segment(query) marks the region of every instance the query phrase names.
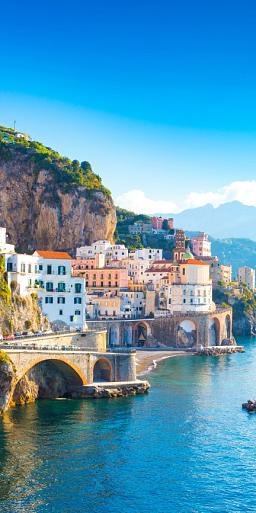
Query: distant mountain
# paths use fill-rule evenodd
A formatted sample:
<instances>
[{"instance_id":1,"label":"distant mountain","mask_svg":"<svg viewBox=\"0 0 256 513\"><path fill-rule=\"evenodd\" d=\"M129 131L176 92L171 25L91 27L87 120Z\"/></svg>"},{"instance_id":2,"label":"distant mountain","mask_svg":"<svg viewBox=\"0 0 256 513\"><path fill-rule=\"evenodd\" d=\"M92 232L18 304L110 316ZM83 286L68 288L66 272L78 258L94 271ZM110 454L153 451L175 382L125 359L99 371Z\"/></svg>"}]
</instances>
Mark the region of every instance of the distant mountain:
<instances>
[{"instance_id":1,"label":"distant mountain","mask_svg":"<svg viewBox=\"0 0 256 513\"><path fill-rule=\"evenodd\" d=\"M256 241L256 207L243 205L243 204L237 201L223 204L216 208L215 208L210 204L197 208L185 210L178 214L162 214L163 217L173 217L174 219L175 227L193 231L205 231L215 238L247 238Z\"/></svg>"}]
</instances>

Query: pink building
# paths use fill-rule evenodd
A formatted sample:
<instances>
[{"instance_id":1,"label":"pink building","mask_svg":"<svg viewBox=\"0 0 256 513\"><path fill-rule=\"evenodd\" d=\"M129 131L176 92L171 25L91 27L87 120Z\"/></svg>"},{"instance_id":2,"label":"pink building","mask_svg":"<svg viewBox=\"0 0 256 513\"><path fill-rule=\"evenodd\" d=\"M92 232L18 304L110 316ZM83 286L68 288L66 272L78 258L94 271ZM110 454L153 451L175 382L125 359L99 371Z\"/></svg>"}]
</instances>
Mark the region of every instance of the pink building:
<instances>
[{"instance_id":1,"label":"pink building","mask_svg":"<svg viewBox=\"0 0 256 513\"><path fill-rule=\"evenodd\" d=\"M200 257L210 257L211 255L211 243L208 238L208 236L206 233L202 232L203 233L200 233L196 236L191 238L192 246L192 251L195 256Z\"/></svg>"},{"instance_id":2,"label":"pink building","mask_svg":"<svg viewBox=\"0 0 256 513\"><path fill-rule=\"evenodd\" d=\"M104 267L105 263L105 255L101 254L97 254L93 257L87 258L78 258L73 260L72 262L72 266L73 270L82 270L82 271L90 269L95 269Z\"/></svg>"},{"instance_id":3,"label":"pink building","mask_svg":"<svg viewBox=\"0 0 256 513\"><path fill-rule=\"evenodd\" d=\"M95 268L81 269L82 265L80 261L74 260L73 263L73 276L77 276L85 278L85 283L86 289L93 290L99 289L98 290L128 288L128 273L127 269L121 268Z\"/></svg>"},{"instance_id":4,"label":"pink building","mask_svg":"<svg viewBox=\"0 0 256 513\"><path fill-rule=\"evenodd\" d=\"M160 230L162 229L163 222L163 218L161 217L155 217L157 216L153 217L152 216L151 221L153 229Z\"/></svg>"},{"instance_id":5,"label":"pink building","mask_svg":"<svg viewBox=\"0 0 256 513\"><path fill-rule=\"evenodd\" d=\"M166 221L167 221L168 227L169 229L173 229L174 227L174 219L172 218L165 219L162 217L157 217L155 216L151 218L152 228L156 230L162 230L163 228L163 222ZM165 225L164 230L166 227Z\"/></svg>"}]
</instances>

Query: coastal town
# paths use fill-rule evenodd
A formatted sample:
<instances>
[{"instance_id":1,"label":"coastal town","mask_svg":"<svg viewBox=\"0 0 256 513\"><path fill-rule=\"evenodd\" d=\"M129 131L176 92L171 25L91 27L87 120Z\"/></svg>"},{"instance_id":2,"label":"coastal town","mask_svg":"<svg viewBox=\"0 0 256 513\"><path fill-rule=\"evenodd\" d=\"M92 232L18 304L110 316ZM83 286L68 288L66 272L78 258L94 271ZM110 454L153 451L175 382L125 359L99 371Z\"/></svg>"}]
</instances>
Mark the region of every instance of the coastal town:
<instances>
[{"instance_id":1,"label":"coastal town","mask_svg":"<svg viewBox=\"0 0 256 513\"><path fill-rule=\"evenodd\" d=\"M199 233L190 238L185 233L183 229L174 229L174 220L153 216L150 223L130 227L131 231L140 229L157 234L167 227L169 239L173 246L172 259L163 259L163 249L145 248L130 250L122 244L114 244L107 240L96 241L91 245L74 248L73 255L65 251L37 249L31 254L18 253L7 237L5 226L0 229L0 252L4 259L9 287L22 297L36 295L42 313L48 318L52 331L75 330L85 330L89 325L96 327L100 325L108 328L108 346L146 346L153 347L159 345L187 347L194 347L200 343L204 346L213 345L220 345L227 340L232 340L232 312L230 306L226 305L225 327L221 328L224 319L218 317L222 309L213 302L213 291L221 286L238 296L243 286L255 291L255 271L247 267L239 267L237 279L232 279L232 265L223 265L216 256L211 256L211 243L206 233ZM163 336L153 336L149 324L160 319L171 320L180 316L184 317L178 324L178 336L162 341ZM195 318L208 318L208 335L197 333ZM116 328L126 324L122 321L127 321L128 328L123 332ZM13 337L16 333L3 333L3 339ZM136 330L129 329L136 325Z\"/></svg>"}]
</instances>

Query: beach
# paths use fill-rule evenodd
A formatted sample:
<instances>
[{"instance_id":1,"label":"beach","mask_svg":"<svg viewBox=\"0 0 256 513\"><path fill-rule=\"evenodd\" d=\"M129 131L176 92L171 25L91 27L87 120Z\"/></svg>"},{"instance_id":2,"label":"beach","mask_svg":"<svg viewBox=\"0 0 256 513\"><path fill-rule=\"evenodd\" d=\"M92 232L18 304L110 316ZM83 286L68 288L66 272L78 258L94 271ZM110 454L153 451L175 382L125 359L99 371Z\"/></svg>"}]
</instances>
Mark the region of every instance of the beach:
<instances>
[{"instance_id":1,"label":"beach","mask_svg":"<svg viewBox=\"0 0 256 513\"><path fill-rule=\"evenodd\" d=\"M185 356L195 354L190 352L183 351L167 350L138 350L136 356L136 364L137 376L144 374L153 370L161 360L178 356Z\"/></svg>"}]
</instances>

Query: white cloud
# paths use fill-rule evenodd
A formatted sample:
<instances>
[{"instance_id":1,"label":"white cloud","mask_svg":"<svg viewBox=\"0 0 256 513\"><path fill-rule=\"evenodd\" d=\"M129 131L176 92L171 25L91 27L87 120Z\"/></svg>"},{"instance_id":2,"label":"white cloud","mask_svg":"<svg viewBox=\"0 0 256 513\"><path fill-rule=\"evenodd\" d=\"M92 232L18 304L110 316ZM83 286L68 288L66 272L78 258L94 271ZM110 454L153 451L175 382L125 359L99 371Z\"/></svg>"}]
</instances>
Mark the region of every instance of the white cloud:
<instances>
[{"instance_id":1,"label":"white cloud","mask_svg":"<svg viewBox=\"0 0 256 513\"><path fill-rule=\"evenodd\" d=\"M194 208L203 206L209 203L216 207L222 204L236 200L246 205L256 206L256 180L249 181L236 181L214 191L202 192L191 192L178 206L174 201L158 200L148 198L142 190L134 189L119 195L115 200L116 205L131 211L138 213L153 214L158 212L161 213L177 213L187 208Z\"/></svg>"},{"instance_id":2,"label":"white cloud","mask_svg":"<svg viewBox=\"0 0 256 513\"><path fill-rule=\"evenodd\" d=\"M137 213L153 214L157 212L162 213L168 213L177 212L177 206L174 202L170 201L160 200L155 200L148 198L142 190L134 189L122 194L115 199L115 204L121 207L134 212Z\"/></svg>"},{"instance_id":3,"label":"white cloud","mask_svg":"<svg viewBox=\"0 0 256 513\"><path fill-rule=\"evenodd\" d=\"M204 193L196 192L192 192L186 197L185 202L186 208L193 208L205 205L205 204L210 203L215 207L217 207L221 204L233 201L238 201L246 205L256 206L256 183L255 179L250 181L236 181L229 184L219 189L215 192L208 192Z\"/></svg>"}]
</instances>

